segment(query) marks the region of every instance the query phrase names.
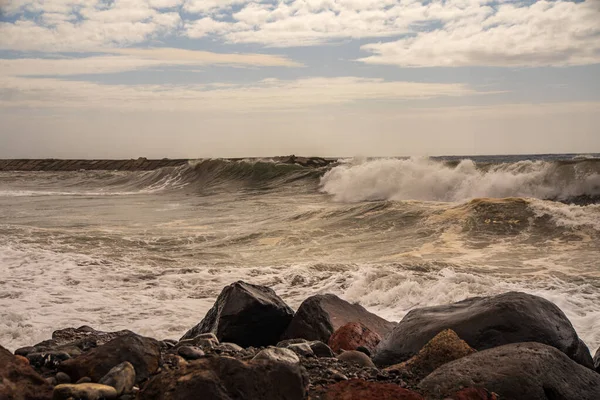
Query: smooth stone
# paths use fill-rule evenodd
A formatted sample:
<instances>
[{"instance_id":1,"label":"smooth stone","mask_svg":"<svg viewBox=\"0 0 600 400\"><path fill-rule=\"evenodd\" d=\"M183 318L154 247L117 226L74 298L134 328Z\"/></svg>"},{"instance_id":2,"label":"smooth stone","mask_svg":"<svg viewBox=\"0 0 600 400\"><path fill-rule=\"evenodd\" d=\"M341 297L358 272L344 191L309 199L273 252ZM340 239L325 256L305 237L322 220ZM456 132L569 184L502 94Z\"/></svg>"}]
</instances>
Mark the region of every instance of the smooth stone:
<instances>
[{"instance_id":1,"label":"smooth stone","mask_svg":"<svg viewBox=\"0 0 600 400\"><path fill-rule=\"evenodd\" d=\"M136 381L136 375L135 370L132 364L126 361L112 368L104 377L99 380L99 383L105 385L114 387L118 396L131 392Z\"/></svg>"},{"instance_id":2,"label":"smooth stone","mask_svg":"<svg viewBox=\"0 0 600 400\"><path fill-rule=\"evenodd\" d=\"M291 350L285 348L273 347L268 348L260 351L252 360L266 360L276 362L296 364L300 363L300 360L297 354Z\"/></svg>"},{"instance_id":3,"label":"smooth stone","mask_svg":"<svg viewBox=\"0 0 600 400\"><path fill-rule=\"evenodd\" d=\"M196 360L201 358L205 356L205 355L204 351L196 347L188 346L181 346L183 347L179 347L177 351L180 356L187 360Z\"/></svg>"},{"instance_id":4,"label":"smooth stone","mask_svg":"<svg viewBox=\"0 0 600 400\"><path fill-rule=\"evenodd\" d=\"M480 387L497 394L500 399L555 400L600 400L600 374L575 362L562 352L554 347L539 343L530 342L528 343L515 343L480 351L443 365L426 377L419 385L422 390L433 398L442 398L466 387Z\"/></svg>"},{"instance_id":5,"label":"smooth stone","mask_svg":"<svg viewBox=\"0 0 600 400\"><path fill-rule=\"evenodd\" d=\"M86 383L84 384L64 384L56 386L54 389L52 400L66 400L72 398L79 400L107 400L116 399L118 395L114 387L93 383Z\"/></svg>"},{"instance_id":6,"label":"smooth stone","mask_svg":"<svg viewBox=\"0 0 600 400\"><path fill-rule=\"evenodd\" d=\"M352 364L356 364L362 367L366 367L375 368L375 364L373 362L370 357L363 353L355 350L345 351L337 356L336 358L341 361Z\"/></svg>"},{"instance_id":7,"label":"smooth stone","mask_svg":"<svg viewBox=\"0 0 600 400\"><path fill-rule=\"evenodd\" d=\"M58 384L66 384L71 383L71 378L66 374L62 372L58 372L55 377Z\"/></svg>"},{"instance_id":8,"label":"smooth stone","mask_svg":"<svg viewBox=\"0 0 600 400\"><path fill-rule=\"evenodd\" d=\"M328 343L330 347L334 352L338 353L344 350L357 350L358 347L363 347L372 350L376 347L381 340L381 336L362 323L358 322L350 322L337 329L331 336Z\"/></svg>"}]
</instances>

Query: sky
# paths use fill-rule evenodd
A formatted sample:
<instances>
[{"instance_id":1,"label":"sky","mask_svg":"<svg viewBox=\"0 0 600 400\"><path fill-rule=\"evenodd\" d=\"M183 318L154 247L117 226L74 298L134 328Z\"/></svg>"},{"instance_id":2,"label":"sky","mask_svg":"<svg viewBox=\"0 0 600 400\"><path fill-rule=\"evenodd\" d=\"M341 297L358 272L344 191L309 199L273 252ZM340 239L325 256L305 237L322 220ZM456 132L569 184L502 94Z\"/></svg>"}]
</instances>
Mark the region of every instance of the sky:
<instances>
[{"instance_id":1,"label":"sky","mask_svg":"<svg viewBox=\"0 0 600 400\"><path fill-rule=\"evenodd\" d=\"M600 153L600 0L571 1L461 0L0 0L0 158L73 158L254 157L292 154L312 156L384 156L553 153Z\"/></svg>"}]
</instances>

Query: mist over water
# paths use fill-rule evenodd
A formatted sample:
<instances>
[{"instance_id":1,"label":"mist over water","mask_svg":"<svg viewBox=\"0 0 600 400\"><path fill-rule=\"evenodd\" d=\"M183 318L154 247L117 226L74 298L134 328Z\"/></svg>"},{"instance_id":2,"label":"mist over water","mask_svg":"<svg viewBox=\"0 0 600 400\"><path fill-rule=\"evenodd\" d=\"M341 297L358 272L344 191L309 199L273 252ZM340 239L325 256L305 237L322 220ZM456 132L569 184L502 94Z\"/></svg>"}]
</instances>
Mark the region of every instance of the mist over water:
<instances>
[{"instance_id":1,"label":"mist over water","mask_svg":"<svg viewBox=\"0 0 600 400\"><path fill-rule=\"evenodd\" d=\"M273 287L293 308L311 294L332 292L363 305L390 320L400 320L411 308L457 301L467 297L520 290L546 297L562 308L592 351L600 345L600 161L590 157L561 156L454 159L403 159L345 160L328 168L314 169L262 160L231 161L206 159L186 166L146 172L116 172L0 173L0 344L12 349L48 338L54 329L87 324L99 329L129 329L158 338L178 338L202 318L224 285L240 279Z\"/></svg>"}]
</instances>

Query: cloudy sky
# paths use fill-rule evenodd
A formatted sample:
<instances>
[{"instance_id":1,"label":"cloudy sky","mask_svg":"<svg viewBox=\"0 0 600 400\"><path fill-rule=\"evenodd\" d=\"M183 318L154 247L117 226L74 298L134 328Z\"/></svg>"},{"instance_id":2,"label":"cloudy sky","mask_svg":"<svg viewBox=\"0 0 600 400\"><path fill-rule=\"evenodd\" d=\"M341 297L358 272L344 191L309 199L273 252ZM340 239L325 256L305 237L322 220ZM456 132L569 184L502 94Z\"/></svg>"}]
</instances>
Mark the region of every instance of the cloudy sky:
<instances>
[{"instance_id":1,"label":"cloudy sky","mask_svg":"<svg viewBox=\"0 0 600 400\"><path fill-rule=\"evenodd\" d=\"M368 155L391 156L411 155L600 152L600 0L571 1L465 0L9 0L0 0L0 157L112 158L151 157L229 157L292 154L338 156Z\"/></svg>"}]
</instances>

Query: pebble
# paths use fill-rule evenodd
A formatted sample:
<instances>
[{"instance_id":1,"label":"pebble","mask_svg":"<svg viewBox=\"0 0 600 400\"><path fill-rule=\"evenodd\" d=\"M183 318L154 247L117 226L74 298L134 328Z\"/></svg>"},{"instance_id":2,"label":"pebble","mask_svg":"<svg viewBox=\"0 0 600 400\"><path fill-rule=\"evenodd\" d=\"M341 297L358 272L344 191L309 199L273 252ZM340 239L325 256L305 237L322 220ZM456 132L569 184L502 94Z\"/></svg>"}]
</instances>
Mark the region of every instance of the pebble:
<instances>
[{"instance_id":1,"label":"pebble","mask_svg":"<svg viewBox=\"0 0 600 400\"><path fill-rule=\"evenodd\" d=\"M291 350L284 348L273 347L269 347L259 352L252 360L268 360L287 363L295 364L300 362L299 357Z\"/></svg>"},{"instance_id":2,"label":"pebble","mask_svg":"<svg viewBox=\"0 0 600 400\"><path fill-rule=\"evenodd\" d=\"M70 398L81 400L109 400L116 399L118 395L114 387L93 383L85 383L83 384L64 384L56 386L53 393L53 400L66 400Z\"/></svg>"},{"instance_id":3,"label":"pebble","mask_svg":"<svg viewBox=\"0 0 600 400\"><path fill-rule=\"evenodd\" d=\"M345 351L336 357L337 359L344 362L356 364L362 367L370 367L374 368L375 366L370 357L363 353L359 351Z\"/></svg>"},{"instance_id":4,"label":"pebble","mask_svg":"<svg viewBox=\"0 0 600 400\"><path fill-rule=\"evenodd\" d=\"M71 383L71 379L70 376L63 372L58 372L55 377L57 383L60 384L66 384Z\"/></svg>"}]
</instances>

